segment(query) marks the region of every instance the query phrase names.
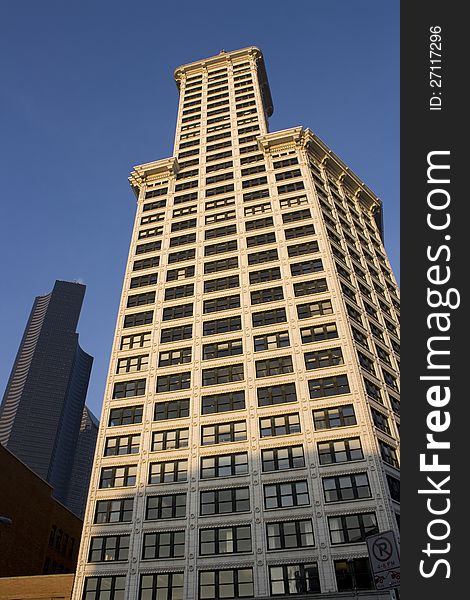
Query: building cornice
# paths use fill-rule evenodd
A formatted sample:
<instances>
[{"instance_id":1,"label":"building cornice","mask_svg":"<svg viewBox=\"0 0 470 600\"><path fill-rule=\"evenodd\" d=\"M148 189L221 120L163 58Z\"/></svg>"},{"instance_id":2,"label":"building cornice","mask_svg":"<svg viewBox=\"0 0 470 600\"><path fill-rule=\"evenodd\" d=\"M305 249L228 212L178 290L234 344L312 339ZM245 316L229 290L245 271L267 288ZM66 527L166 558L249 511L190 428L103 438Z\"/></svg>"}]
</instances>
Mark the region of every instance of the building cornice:
<instances>
[{"instance_id":1,"label":"building cornice","mask_svg":"<svg viewBox=\"0 0 470 600\"><path fill-rule=\"evenodd\" d=\"M178 162L175 156L135 166L128 179L137 199L141 188L149 183L149 181L154 181L162 179L166 177L173 177L177 174L179 169Z\"/></svg>"}]
</instances>

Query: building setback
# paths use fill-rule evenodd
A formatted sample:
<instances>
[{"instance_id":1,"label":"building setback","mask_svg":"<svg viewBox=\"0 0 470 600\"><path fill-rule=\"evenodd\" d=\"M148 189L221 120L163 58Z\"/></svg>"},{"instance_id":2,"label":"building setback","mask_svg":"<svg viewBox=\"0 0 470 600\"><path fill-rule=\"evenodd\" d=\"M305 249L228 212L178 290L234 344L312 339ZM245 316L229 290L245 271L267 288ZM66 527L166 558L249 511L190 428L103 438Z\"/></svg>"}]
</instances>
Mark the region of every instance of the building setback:
<instances>
[{"instance_id":1,"label":"building setback","mask_svg":"<svg viewBox=\"0 0 470 600\"><path fill-rule=\"evenodd\" d=\"M93 358L82 350L79 344L76 329L85 291L85 285L57 280L51 293L36 298L18 351L0 408L0 442L53 487L53 496L67 506L71 471L75 455ZM83 482L85 496L89 482Z\"/></svg>"},{"instance_id":2,"label":"building setback","mask_svg":"<svg viewBox=\"0 0 470 600\"><path fill-rule=\"evenodd\" d=\"M112 353L73 599L203 599L302 596L388 598L390 594L373 591L365 540L369 534L392 529L398 534L399 491L398 452L399 399L398 394L398 291L382 241L382 203L314 133L301 127L268 133L267 119L273 110L262 53L253 46L180 67L175 73L180 99L173 157L135 167L129 180L137 198L137 210Z\"/></svg>"}]
</instances>

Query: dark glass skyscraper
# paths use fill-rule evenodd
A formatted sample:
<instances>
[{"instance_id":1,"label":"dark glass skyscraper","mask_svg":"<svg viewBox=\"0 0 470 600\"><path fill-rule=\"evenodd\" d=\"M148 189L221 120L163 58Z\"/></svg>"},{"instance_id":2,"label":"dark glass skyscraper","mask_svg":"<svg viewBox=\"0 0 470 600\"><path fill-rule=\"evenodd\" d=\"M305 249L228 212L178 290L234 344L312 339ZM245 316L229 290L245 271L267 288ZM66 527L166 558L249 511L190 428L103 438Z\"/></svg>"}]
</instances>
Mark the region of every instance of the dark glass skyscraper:
<instances>
[{"instance_id":1,"label":"dark glass skyscraper","mask_svg":"<svg viewBox=\"0 0 470 600\"><path fill-rule=\"evenodd\" d=\"M4 445L35 472L53 486L55 498L67 505L70 483L93 358L82 350L79 344L76 329L85 292L85 285L57 280L51 293L36 298L15 360L0 409L0 442Z\"/></svg>"}]
</instances>

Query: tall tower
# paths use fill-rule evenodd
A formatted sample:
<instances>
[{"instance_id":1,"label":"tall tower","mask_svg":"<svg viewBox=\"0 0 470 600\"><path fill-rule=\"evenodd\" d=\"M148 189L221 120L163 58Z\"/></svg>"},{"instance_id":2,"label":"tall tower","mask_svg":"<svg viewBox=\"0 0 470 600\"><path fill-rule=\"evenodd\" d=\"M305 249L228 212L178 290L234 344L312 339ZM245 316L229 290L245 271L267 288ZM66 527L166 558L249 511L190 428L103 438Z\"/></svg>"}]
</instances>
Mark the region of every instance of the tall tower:
<instances>
[{"instance_id":1,"label":"tall tower","mask_svg":"<svg viewBox=\"0 0 470 600\"><path fill-rule=\"evenodd\" d=\"M273 110L262 53L253 46L180 67L175 73L180 99L173 157L137 166L129 178L137 199L137 212L114 341L73 599L177 599L262 598L322 594L331 599L343 592L372 588L365 538L368 534L397 528L398 498L398 291L381 239L382 203L318 137L302 126L268 134L267 121Z\"/></svg>"},{"instance_id":2,"label":"tall tower","mask_svg":"<svg viewBox=\"0 0 470 600\"><path fill-rule=\"evenodd\" d=\"M0 443L4 445L35 472L53 486L53 496L67 506L71 468L73 464L93 359L80 348L76 330L86 286L76 283L57 280L51 293L36 298L18 351L0 408Z\"/></svg>"}]
</instances>

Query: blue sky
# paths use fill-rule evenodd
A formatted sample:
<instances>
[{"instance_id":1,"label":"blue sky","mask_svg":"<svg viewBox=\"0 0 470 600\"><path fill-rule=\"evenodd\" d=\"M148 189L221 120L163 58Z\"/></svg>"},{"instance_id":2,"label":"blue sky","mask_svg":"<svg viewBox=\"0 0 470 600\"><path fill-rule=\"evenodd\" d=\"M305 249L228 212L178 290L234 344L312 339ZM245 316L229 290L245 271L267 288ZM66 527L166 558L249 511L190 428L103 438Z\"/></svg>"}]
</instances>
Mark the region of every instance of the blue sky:
<instances>
[{"instance_id":1,"label":"blue sky","mask_svg":"<svg viewBox=\"0 0 470 600\"><path fill-rule=\"evenodd\" d=\"M177 3L142 0L83 0L74 3L61 0L18 0L2 4L0 15L0 166L2 187L1 250L4 287L1 295L2 335L0 339L0 390L4 390L34 297L51 291L55 279L80 280L88 286L79 326L81 346L95 357L87 404L99 417L135 208L135 199L126 179L134 165L171 156L178 96L172 73L178 65L254 44L263 50L275 110L270 122L270 131L301 125L311 128L384 202L386 246L397 278L399 268L399 1L366 0L302 0L294 2L240 0L235 3L181 0Z\"/></svg>"}]
</instances>

